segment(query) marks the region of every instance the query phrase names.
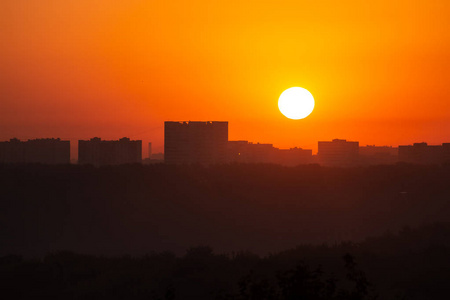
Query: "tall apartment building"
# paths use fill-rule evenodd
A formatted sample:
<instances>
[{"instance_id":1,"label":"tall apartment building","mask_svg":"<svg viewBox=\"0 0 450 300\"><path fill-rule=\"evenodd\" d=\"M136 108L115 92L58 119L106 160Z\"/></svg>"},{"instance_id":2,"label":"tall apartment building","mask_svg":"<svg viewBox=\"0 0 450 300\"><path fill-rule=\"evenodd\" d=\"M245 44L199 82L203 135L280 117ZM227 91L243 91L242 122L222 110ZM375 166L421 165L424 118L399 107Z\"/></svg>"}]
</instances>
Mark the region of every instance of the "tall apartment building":
<instances>
[{"instance_id":1,"label":"tall apartment building","mask_svg":"<svg viewBox=\"0 0 450 300\"><path fill-rule=\"evenodd\" d=\"M196 163L207 164L222 163L226 162L228 135L228 122L209 121L205 122L195 122L191 121L185 122L180 122L166 121L164 129L164 158L166 163L176 164L189 163Z\"/></svg>"},{"instance_id":2,"label":"tall apartment building","mask_svg":"<svg viewBox=\"0 0 450 300\"><path fill-rule=\"evenodd\" d=\"M131 140L125 137L119 140L102 140L98 137L88 140L78 140L78 164L92 164L97 166L102 165L112 165L132 163L142 163L142 140Z\"/></svg>"},{"instance_id":3,"label":"tall apartment building","mask_svg":"<svg viewBox=\"0 0 450 300\"><path fill-rule=\"evenodd\" d=\"M341 166L346 167L353 166L358 164L359 156L359 142L342 140L340 139L334 139L331 141L318 141L318 155L319 163L326 166Z\"/></svg>"},{"instance_id":4,"label":"tall apartment building","mask_svg":"<svg viewBox=\"0 0 450 300\"><path fill-rule=\"evenodd\" d=\"M54 164L70 164L70 141L63 141L63 140L51 138L52 139L33 139L26 141L21 141L17 139L11 139L10 141L0 142L0 163L31 163Z\"/></svg>"}]
</instances>

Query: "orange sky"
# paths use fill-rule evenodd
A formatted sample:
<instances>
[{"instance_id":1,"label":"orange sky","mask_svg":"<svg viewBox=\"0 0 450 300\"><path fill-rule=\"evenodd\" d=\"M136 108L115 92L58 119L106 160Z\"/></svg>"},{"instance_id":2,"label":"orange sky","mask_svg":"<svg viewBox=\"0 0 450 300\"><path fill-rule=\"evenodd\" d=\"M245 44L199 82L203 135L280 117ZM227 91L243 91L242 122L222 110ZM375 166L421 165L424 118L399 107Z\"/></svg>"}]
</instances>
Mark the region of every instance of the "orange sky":
<instances>
[{"instance_id":1,"label":"orange sky","mask_svg":"<svg viewBox=\"0 0 450 300\"><path fill-rule=\"evenodd\" d=\"M188 1L26 0L2 0L0 7L0 141L12 138L60 137L75 140L99 136L106 139L115 139L125 136L153 143L155 151L163 151L163 121L168 120L214 120L229 121L229 138L269 143L281 148L298 147L317 149L317 141L338 138L357 140L362 144L394 145L425 141L433 145L450 141L450 1L386 1L312 1L236 1L192 0ZM305 120L288 120L278 111L277 102L280 92L292 86L302 86L315 96L316 104L314 112Z\"/></svg>"}]
</instances>

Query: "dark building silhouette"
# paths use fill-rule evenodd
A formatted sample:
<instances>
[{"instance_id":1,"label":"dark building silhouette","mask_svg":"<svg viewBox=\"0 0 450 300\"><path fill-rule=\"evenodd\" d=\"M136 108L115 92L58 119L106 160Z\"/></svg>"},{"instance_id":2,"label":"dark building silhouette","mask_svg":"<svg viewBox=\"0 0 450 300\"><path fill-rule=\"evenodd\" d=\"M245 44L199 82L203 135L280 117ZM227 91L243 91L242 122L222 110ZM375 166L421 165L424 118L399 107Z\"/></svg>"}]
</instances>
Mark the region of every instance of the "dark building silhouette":
<instances>
[{"instance_id":1,"label":"dark building silhouette","mask_svg":"<svg viewBox=\"0 0 450 300\"><path fill-rule=\"evenodd\" d=\"M318 141L318 155L319 163L323 165L330 166L340 166L345 167L358 165L359 161L359 142L353 141L349 141L338 139L334 139L331 141Z\"/></svg>"},{"instance_id":2,"label":"dark building silhouette","mask_svg":"<svg viewBox=\"0 0 450 300\"><path fill-rule=\"evenodd\" d=\"M446 163L450 163L450 143L444 143L442 144L443 150L443 162Z\"/></svg>"},{"instance_id":3,"label":"dark building silhouette","mask_svg":"<svg viewBox=\"0 0 450 300\"><path fill-rule=\"evenodd\" d=\"M276 152L275 161L273 162L283 165L288 166L292 166L311 163L313 162L312 149L305 149L294 147L296 148L284 149L277 149Z\"/></svg>"},{"instance_id":4,"label":"dark building silhouette","mask_svg":"<svg viewBox=\"0 0 450 300\"><path fill-rule=\"evenodd\" d=\"M143 159L143 164L155 164L164 163L164 153L153 153L147 158Z\"/></svg>"},{"instance_id":5,"label":"dark building silhouette","mask_svg":"<svg viewBox=\"0 0 450 300\"><path fill-rule=\"evenodd\" d=\"M273 162L275 155L275 149L272 144L253 143L243 140L238 141L229 141L228 144L227 154L229 162L254 163L268 163Z\"/></svg>"},{"instance_id":6,"label":"dark building silhouette","mask_svg":"<svg viewBox=\"0 0 450 300\"><path fill-rule=\"evenodd\" d=\"M125 137L119 140L113 140L107 141L96 137L89 140L78 140L78 163L83 164L92 164L97 166L102 165L113 165L131 163L142 163L142 140L131 140Z\"/></svg>"},{"instance_id":7,"label":"dark building silhouette","mask_svg":"<svg viewBox=\"0 0 450 300\"><path fill-rule=\"evenodd\" d=\"M312 150L299 148L283 149L276 148L271 144L267 144L253 143L241 140L242 141L228 141L228 161L232 162L251 163L270 163L279 164L287 166L292 166L310 163L312 162Z\"/></svg>"},{"instance_id":8,"label":"dark building silhouette","mask_svg":"<svg viewBox=\"0 0 450 300\"><path fill-rule=\"evenodd\" d=\"M205 122L179 122L165 121L164 142L164 158L166 163L176 164L189 163L196 163L207 164L222 163L226 162L228 135L228 122L209 121Z\"/></svg>"},{"instance_id":9,"label":"dark building silhouette","mask_svg":"<svg viewBox=\"0 0 450 300\"><path fill-rule=\"evenodd\" d=\"M250 156L251 158L248 147L249 143L249 142L244 140L241 140L237 141L228 141L227 146L227 160L231 162L239 162L244 163L249 162Z\"/></svg>"},{"instance_id":10,"label":"dark building silhouette","mask_svg":"<svg viewBox=\"0 0 450 300\"><path fill-rule=\"evenodd\" d=\"M439 164L447 162L450 162L450 143L445 143L441 145L429 145L423 141L422 143L415 143L412 145L403 145L399 146L399 161L403 162L421 164Z\"/></svg>"},{"instance_id":11,"label":"dark building silhouette","mask_svg":"<svg viewBox=\"0 0 450 300\"><path fill-rule=\"evenodd\" d=\"M368 145L359 147L359 153L360 163L364 165L390 164L395 164L398 160L398 148L390 146L382 146Z\"/></svg>"},{"instance_id":12,"label":"dark building silhouette","mask_svg":"<svg viewBox=\"0 0 450 300\"><path fill-rule=\"evenodd\" d=\"M70 141L63 141L58 138L42 139L33 139L26 141L21 141L15 138L8 141L0 142L0 163L31 163L54 164L70 164Z\"/></svg>"}]
</instances>

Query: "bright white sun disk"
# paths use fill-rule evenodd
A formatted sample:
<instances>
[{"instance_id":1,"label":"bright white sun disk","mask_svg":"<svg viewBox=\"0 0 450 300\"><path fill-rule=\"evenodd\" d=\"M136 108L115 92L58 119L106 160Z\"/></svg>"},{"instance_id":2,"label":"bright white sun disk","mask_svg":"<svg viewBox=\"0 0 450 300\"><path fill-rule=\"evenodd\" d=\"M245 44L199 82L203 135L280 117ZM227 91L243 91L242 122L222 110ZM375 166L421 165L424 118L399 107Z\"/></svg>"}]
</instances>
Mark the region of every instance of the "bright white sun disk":
<instances>
[{"instance_id":1,"label":"bright white sun disk","mask_svg":"<svg viewBox=\"0 0 450 300\"><path fill-rule=\"evenodd\" d=\"M278 101L278 105L280 112L288 118L297 120L305 118L310 115L314 108L315 103L312 94L307 90L303 88L299 87L293 87L284 91L280 96Z\"/></svg>"}]
</instances>

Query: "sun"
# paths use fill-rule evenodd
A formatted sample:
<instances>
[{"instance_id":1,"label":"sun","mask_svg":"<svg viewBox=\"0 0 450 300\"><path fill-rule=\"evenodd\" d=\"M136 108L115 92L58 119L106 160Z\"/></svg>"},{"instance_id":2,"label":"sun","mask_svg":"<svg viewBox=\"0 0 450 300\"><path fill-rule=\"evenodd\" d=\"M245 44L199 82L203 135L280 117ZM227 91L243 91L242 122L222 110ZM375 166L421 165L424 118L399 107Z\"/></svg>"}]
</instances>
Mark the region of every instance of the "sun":
<instances>
[{"instance_id":1,"label":"sun","mask_svg":"<svg viewBox=\"0 0 450 300\"><path fill-rule=\"evenodd\" d=\"M278 102L278 106L281 113L288 118L296 120L305 118L312 113L315 103L314 99L311 93L307 90L303 88L299 87L292 87L285 90L280 96Z\"/></svg>"}]
</instances>

